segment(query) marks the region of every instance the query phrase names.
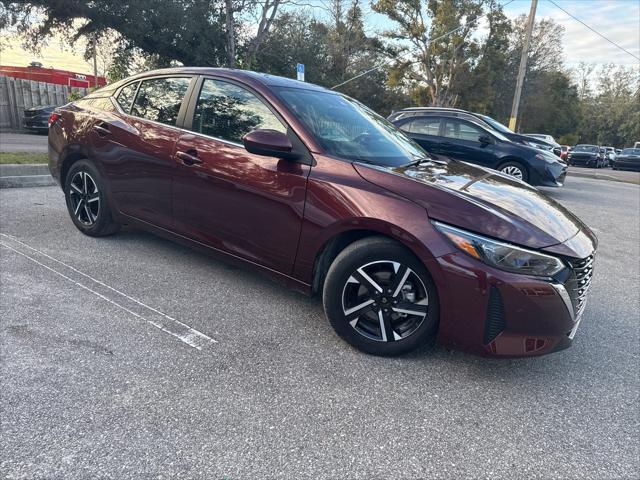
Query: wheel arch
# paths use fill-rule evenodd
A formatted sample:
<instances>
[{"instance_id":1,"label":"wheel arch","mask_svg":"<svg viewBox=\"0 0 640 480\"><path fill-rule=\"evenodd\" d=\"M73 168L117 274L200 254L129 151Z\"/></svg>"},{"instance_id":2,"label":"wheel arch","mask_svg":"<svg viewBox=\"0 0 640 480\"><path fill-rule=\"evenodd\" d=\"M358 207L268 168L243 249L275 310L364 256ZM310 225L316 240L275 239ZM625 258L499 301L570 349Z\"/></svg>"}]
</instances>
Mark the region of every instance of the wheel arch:
<instances>
[{"instance_id":1,"label":"wheel arch","mask_svg":"<svg viewBox=\"0 0 640 480\"><path fill-rule=\"evenodd\" d=\"M69 148L62 156L62 160L60 163L60 184L63 189L66 181L66 177L71 168L73 164L80 160L89 160L89 157L85 151L80 147L76 145L75 149L74 147Z\"/></svg>"},{"instance_id":2,"label":"wheel arch","mask_svg":"<svg viewBox=\"0 0 640 480\"><path fill-rule=\"evenodd\" d=\"M353 243L364 238L373 237L383 237L394 241L400 244L415 256L424 264L421 259L423 256L416 249L416 245L417 241L409 233L401 231L395 226L391 226L392 228L388 230L381 228L354 228L342 230L331 235L322 245L316 254L313 265L311 292L312 295L317 295L322 290L326 276L331 265L337 256L347 247ZM431 257L431 251L427 254ZM425 264L425 269L429 269Z\"/></svg>"}]
</instances>

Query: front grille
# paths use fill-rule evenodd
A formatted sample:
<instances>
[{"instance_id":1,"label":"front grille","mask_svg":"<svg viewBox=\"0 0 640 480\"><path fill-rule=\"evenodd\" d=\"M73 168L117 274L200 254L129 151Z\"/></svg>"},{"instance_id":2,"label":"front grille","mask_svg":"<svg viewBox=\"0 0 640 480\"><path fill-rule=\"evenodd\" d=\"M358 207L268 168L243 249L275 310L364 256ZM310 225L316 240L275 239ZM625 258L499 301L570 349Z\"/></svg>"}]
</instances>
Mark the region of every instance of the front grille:
<instances>
[{"instance_id":1,"label":"front grille","mask_svg":"<svg viewBox=\"0 0 640 480\"><path fill-rule=\"evenodd\" d=\"M582 259L569 261L573 270L572 274L566 282L565 285L571 299L575 315L578 316L584 307L588 292L591 283L593 272L594 254Z\"/></svg>"},{"instance_id":2,"label":"front grille","mask_svg":"<svg viewBox=\"0 0 640 480\"><path fill-rule=\"evenodd\" d=\"M44 110L40 109L34 109L36 110L30 109L32 110L24 110L24 116L27 117L36 117L42 114Z\"/></svg>"}]
</instances>

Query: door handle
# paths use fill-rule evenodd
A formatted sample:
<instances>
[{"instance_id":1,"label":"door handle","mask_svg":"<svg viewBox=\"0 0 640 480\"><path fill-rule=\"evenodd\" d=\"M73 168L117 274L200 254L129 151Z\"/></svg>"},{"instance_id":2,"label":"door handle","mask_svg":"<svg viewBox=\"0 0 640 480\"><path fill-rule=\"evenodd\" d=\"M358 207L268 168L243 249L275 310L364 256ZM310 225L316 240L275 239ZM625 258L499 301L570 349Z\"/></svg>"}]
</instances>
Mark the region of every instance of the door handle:
<instances>
[{"instance_id":1,"label":"door handle","mask_svg":"<svg viewBox=\"0 0 640 480\"><path fill-rule=\"evenodd\" d=\"M102 123L93 126L93 130L100 136L103 137L109 135L111 135L111 132L106 123Z\"/></svg>"},{"instance_id":2,"label":"door handle","mask_svg":"<svg viewBox=\"0 0 640 480\"><path fill-rule=\"evenodd\" d=\"M178 159L180 159L183 164L188 166L199 165L203 163L202 160L197 157L197 152L194 150L190 150L187 152L177 151L175 155Z\"/></svg>"}]
</instances>

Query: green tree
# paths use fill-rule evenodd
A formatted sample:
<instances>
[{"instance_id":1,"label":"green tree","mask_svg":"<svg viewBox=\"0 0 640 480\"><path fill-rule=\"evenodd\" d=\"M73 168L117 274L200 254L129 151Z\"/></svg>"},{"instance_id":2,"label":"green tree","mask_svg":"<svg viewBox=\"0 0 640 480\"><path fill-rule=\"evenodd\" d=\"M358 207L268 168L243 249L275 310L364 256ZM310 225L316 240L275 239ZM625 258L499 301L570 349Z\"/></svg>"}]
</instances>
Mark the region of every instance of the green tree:
<instances>
[{"instance_id":1,"label":"green tree","mask_svg":"<svg viewBox=\"0 0 640 480\"><path fill-rule=\"evenodd\" d=\"M442 1L430 0L424 3L418 0L378 0L372 3L373 10L386 16L398 26L384 33L385 37L395 42L394 57L399 58L391 75L392 83L405 83L410 90L413 101L420 105L454 106L459 98L459 90L456 86L463 83L461 77L469 71L468 60L477 56L479 51L479 45L472 35L477 27L477 19L482 13L486 0L446 0ZM444 36L455 29L454 33Z\"/></svg>"}]
</instances>

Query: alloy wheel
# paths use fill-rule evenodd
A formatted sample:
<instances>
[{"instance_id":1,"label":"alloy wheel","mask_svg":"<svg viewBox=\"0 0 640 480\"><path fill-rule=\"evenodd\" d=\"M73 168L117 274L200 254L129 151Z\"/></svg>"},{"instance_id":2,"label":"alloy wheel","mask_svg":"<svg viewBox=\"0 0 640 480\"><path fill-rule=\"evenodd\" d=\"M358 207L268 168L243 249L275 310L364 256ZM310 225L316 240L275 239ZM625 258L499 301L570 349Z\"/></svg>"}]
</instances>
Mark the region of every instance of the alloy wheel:
<instances>
[{"instance_id":1,"label":"alloy wheel","mask_svg":"<svg viewBox=\"0 0 640 480\"><path fill-rule=\"evenodd\" d=\"M73 214L78 221L85 226L92 226L97 221L100 209L100 198L98 188L94 179L85 171L79 171L73 177L70 183L69 197Z\"/></svg>"},{"instance_id":2,"label":"alloy wheel","mask_svg":"<svg viewBox=\"0 0 640 480\"><path fill-rule=\"evenodd\" d=\"M523 173L521 169L516 166L513 165L509 165L500 170L502 171L501 172L519 179L522 180L523 178Z\"/></svg>"},{"instance_id":3,"label":"alloy wheel","mask_svg":"<svg viewBox=\"0 0 640 480\"><path fill-rule=\"evenodd\" d=\"M346 320L356 332L371 340L386 342L402 340L416 332L427 316L429 302L427 290L423 282L417 274L407 266L395 261L384 260L369 263L360 267L349 276L342 293L342 308Z\"/></svg>"}]
</instances>

